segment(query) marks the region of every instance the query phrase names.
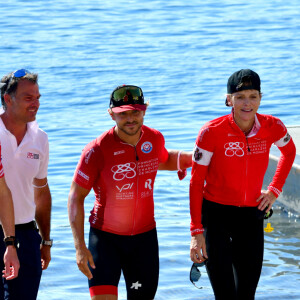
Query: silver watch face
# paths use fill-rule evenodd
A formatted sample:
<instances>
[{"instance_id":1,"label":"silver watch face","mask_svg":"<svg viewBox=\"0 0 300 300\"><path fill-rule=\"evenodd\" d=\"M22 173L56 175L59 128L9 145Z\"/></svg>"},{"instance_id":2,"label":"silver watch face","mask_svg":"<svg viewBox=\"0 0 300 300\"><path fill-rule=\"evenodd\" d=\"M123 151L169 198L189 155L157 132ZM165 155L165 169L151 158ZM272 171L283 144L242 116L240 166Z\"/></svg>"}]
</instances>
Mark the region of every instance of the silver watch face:
<instances>
[{"instance_id":1,"label":"silver watch face","mask_svg":"<svg viewBox=\"0 0 300 300\"><path fill-rule=\"evenodd\" d=\"M42 242L43 245L52 246L53 244L53 240L45 241L44 239Z\"/></svg>"}]
</instances>

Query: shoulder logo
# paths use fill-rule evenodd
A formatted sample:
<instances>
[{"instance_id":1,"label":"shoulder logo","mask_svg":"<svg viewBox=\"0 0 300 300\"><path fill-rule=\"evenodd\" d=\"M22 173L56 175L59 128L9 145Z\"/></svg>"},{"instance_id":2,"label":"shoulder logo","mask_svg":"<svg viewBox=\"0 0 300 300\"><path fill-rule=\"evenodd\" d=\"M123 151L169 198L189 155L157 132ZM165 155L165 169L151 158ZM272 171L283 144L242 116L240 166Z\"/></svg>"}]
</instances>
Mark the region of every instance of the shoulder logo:
<instances>
[{"instance_id":1,"label":"shoulder logo","mask_svg":"<svg viewBox=\"0 0 300 300\"><path fill-rule=\"evenodd\" d=\"M195 161L200 161L203 155L201 151L200 153L200 149L197 147L194 153L194 157Z\"/></svg>"},{"instance_id":2,"label":"shoulder logo","mask_svg":"<svg viewBox=\"0 0 300 300\"><path fill-rule=\"evenodd\" d=\"M141 147L142 152L146 153L150 153L152 151L153 147L151 142L146 141L146 142L143 143Z\"/></svg>"},{"instance_id":3,"label":"shoulder logo","mask_svg":"<svg viewBox=\"0 0 300 300\"><path fill-rule=\"evenodd\" d=\"M284 138L284 142L287 143L291 138L291 136L289 134L288 132Z\"/></svg>"},{"instance_id":4,"label":"shoulder logo","mask_svg":"<svg viewBox=\"0 0 300 300\"><path fill-rule=\"evenodd\" d=\"M92 148L86 153L85 158L85 162L87 165L91 156L94 151L94 148Z\"/></svg>"}]
</instances>

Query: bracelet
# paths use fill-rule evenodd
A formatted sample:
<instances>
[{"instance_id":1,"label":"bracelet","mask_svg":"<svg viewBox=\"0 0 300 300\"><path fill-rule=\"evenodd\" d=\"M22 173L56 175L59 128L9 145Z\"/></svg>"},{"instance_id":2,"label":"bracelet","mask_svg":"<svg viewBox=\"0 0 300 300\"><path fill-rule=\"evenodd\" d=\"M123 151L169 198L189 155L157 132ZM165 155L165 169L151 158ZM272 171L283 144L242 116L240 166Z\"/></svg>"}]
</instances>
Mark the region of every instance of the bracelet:
<instances>
[{"instance_id":1,"label":"bracelet","mask_svg":"<svg viewBox=\"0 0 300 300\"><path fill-rule=\"evenodd\" d=\"M42 186L39 186L32 184L34 188L43 188L47 186L48 184L48 182L46 182L46 184Z\"/></svg>"},{"instance_id":2,"label":"bracelet","mask_svg":"<svg viewBox=\"0 0 300 300\"><path fill-rule=\"evenodd\" d=\"M177 160L177 170L181 170L180 165L180 156L182 151L181 149L178 153Z\"/></svg>"}]
</instances>

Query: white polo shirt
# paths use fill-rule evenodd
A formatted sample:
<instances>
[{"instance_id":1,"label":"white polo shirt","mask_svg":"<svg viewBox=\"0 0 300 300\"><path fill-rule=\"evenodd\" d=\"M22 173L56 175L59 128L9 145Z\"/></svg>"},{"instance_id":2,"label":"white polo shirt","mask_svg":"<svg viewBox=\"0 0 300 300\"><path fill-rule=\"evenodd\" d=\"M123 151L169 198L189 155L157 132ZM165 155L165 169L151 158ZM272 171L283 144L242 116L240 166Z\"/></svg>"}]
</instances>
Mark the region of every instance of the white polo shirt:
<instances>
[{"instance_id":1,"label":"white polo shirt","mask_svg":"<svg viewBox=\"0 0 300 300\"><path fill-rule=\"evenodd\" d=\"M0 161L0 178L4 177L4 173L1 158ZM1 142L0 145L0 157L2 157L1 154Z\"/></svg>"},{"instance_id":2,"label":"white polo shirt","mask_svg":"<svg viewBox=\"0 0 300 300\"><path fill-rule=\"evenodd\" d=\"M14 205L15 219L15 224L21 224L31 222L35 217L35 209L33 181L34 178L41 179L47 177L47 173L49 157L49 149L48 136L43 130L39 129L38 123L34 121L27 124L27 131L22 141L18 147L17 144L16 137L7 130L1 118L0 119L0 134L2 161L4 171L7 184L11 191Z\"/></svg>"}]
</instances>

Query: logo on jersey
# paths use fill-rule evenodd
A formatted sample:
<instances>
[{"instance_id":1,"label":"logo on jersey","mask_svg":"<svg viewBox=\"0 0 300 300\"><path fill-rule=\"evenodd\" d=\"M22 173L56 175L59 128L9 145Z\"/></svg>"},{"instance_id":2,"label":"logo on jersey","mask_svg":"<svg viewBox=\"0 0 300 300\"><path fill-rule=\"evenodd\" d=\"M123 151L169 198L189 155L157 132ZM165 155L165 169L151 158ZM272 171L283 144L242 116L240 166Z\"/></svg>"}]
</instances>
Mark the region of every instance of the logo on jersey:
<instances>
[{"instance_id":1,"label":"logo on jersey","mask_svg":"<svg viewBox=\"0 0 300 300\"><path fill-rule=\"evenodd\" d=\"M84 178L84 179L88 181L89 180L89 176L84 173L80 170L78 170L78 175L79 175Z\"/></svg>"},{"instance_id":2,"label":"logo on jersey","mask_svg":"<svg viewBox=\"0 0 300 300\"><path fill-rule=\"evenodd\" d=\"M130 190L132 187L134 183L130 183L132 184L127 184L123 185L120 189L120 187L116 185L116 186L120 193L121 192L124 190Z\"/></svg>"},{"instance_id":3,"label":"logo on jersey","mask_svg":"<svg viewBox=\"0 0 300 300\"><path fill-rule=\"evenodd\" d=\"M119 181L123 180L125 178L134 178L136 175L136 170L135 172L136 166L136 164L132 162L129 163L116 165L111 168L111 171L114 173L113 178L114 180Z\"/></svg>"},{"instance_id":4,"label":"logo on jersey","mask_svg":"<svg viewBox=\"0 0 300 300\"><path fill-rule=\"evenodd\" d=\"M287 133L286 136L285 136L283 141L286 143L291 139L291 135L290 137L289 133Z\"/></svg>"},{"instance_id":5,"label":"logo on jersey","mask_svg":"<svg viewBox=\"0 0 300 300\"><path fill-rule=\"evenodd\" d=\"M147 179L145 182L145 187L146 189L149 188L147 189L152 190L152 185L151 187L152 181L152 179Z\"/></svg>"},{"instance_id":6,"label":"logo on jersey","mask_svg":"<svg viewBox=\"0 0 300 300\"><path fill-rule=\"evenodd\" d=\"M200 150L197 146L194 152L194 160L196 161L200 161L203 155L200 151Z\"/></svg>"},{"instance_id":7,"label":"logo on jersey","mask_svg":"<svg viewBox=\"0 0 300 300\"><path fill-rule=\"evenodd\" d=\"M205 133L209 131L209 127L205 127L207 128L203 128L199 134L199 141L201 142L203 139Z\"/></svg>"},{"instance_id":8,"label":"logo on jersey","mask_svg":"<svg viewBox=\"0 0 300 300\"><path fill-rule=\"evenodd\" d=\"M94 154L94 150L92 147L85 155L85 162L87 165L92 154L93 152Z\"/></svg>"},{"instance_id":9,"label":"logo on jersey","mask_svg":"<svg viewBox=\"0 0 300 300\"><path fill-rule=\"evenodd\" d=\"M153 147L151 143L152 142L147 142L149 141L145 142L144 142L141 147L142 152L146 153L150 153L151 152Z\"/></svg>"},{"instance_id":10,"label":"logo on jersey","mask_svg":"<svg viewBox=\"0 0 300 300\"><path fill-rule=\"evenodd\" d=\"M35 153L28 152L27 154L27 158L32 159L39 159L39 154L35 154Z\"/></svg>"},{"instance_id":11,"label":"logo on jersey","mask_svg":"<svg viewBox=\"0 0 300 300\"><path fill-rule=\"evenodd\" d=\"M281 120L277 120L277 124L278 124L284 128L285 130L285 127L283 123L282 124Z\"/></svg>"},{"instance_id":12,"label":"logo on jersey","mask_svg":"<svg viewBox=\"0 0 300 300\"><path fill-rule=\"evenodd\" d=\"M114 155L117 155L125 153L125 150L122 150L114 152Z\"/></svg>"},{"instance_id":13,"label":"logo on jersey","mask_svg":"<svg viewBox=\"0 0 300 300\"><path fill-rule=\"evenodd\" d=\"M243 147L244 147L244 143L240 142L229 142L224 145L225 150L225 154L226 156L231 157L235 155L239 157L240 157L244 156L244 152Z\"/></svg>"}]
</instances>

